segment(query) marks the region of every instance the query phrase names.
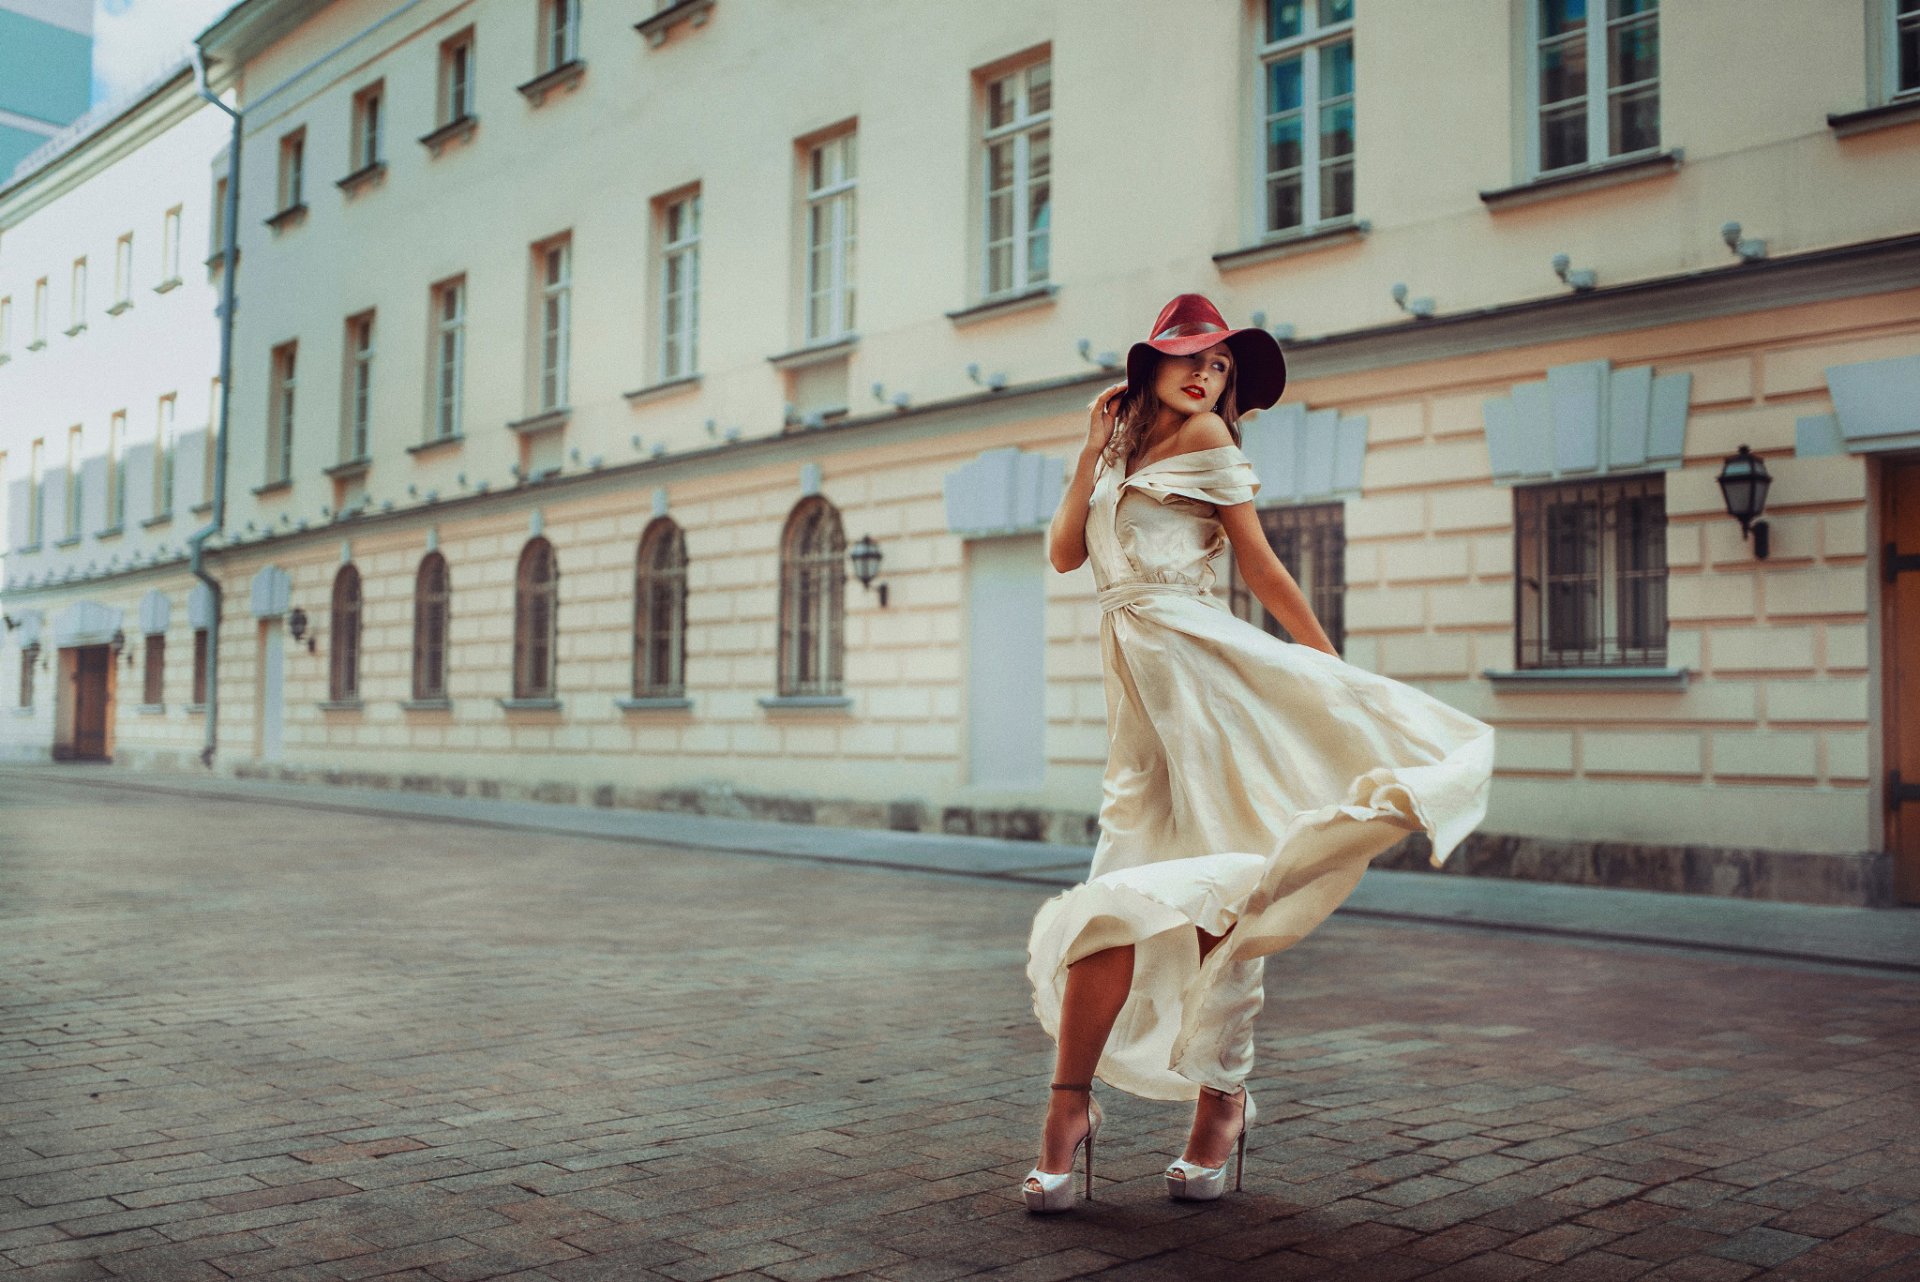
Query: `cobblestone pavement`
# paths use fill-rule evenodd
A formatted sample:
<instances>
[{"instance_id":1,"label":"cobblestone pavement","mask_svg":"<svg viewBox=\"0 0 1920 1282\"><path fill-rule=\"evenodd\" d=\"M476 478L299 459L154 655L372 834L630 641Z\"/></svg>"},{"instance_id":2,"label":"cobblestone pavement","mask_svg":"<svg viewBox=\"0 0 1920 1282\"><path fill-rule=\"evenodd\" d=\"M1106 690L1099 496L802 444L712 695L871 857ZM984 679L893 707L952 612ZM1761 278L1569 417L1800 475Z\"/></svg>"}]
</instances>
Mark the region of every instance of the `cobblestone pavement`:
<instances>
[{"instance_id":1,"label":"cobblestone pavement","mask_svg":"<svg viewBox=\"0 0 1920 1282\"><path fill-rule=\"evenodd\" d=\"M1101 1279L1875 1279L1920 1278L1920 983L1910 976L1340 917L1269 966L1245 1189L1213 1204L1170 1203L1159 1173L1186 1136L1187 1108L1106 1091L1095 1200L1059 1217L1028 1216L1016 1188L1035 1155L1053 1048L1032 1017L1022 968L1027 924L1048 887L114 790L75 782L0 778L0 1275L25 1278L298 1279L668 1278Z\"/></svg>"}]
</instances>

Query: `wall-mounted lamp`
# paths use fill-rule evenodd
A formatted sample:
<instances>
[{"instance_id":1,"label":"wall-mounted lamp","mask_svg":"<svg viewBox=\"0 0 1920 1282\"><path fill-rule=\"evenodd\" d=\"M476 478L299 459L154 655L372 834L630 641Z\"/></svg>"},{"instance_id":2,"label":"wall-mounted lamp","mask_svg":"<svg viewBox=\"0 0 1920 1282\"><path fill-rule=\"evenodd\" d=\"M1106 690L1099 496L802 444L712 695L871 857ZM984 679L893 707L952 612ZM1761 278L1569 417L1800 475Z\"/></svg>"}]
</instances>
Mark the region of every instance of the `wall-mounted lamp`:
<instances>
[{"instance_id":1,"label":"wall-mounted lamp","mask_svg":"<svg viewBox=\"0 0 1920 1282\"><path fill-rule=\"evenodd\" d=\"M1398 282L1391 286L1391 294L1396 304L1413 316L1418 319L1430 318L1435 312L1435 300L1430 297L1416 299L1408 301L1408 286L1403 282Z\"/></svg>"},{"instance_id":2,"label":"wall-mounted lamp","mask_svg":"<svg viewBox=\"0 0 1920 1282\"><path fill-rule=\"evenodd\" d=\"M1722 491L1728 513L1740 521L1744 538L1751 532L1756 560L1768 557L1768 524L1760 518L1771 481L1762 458L1751 453L1749 446L1741 444L1737 454L1726 458L1721 472L1716 479Z\"/></svg>"},{"instance_id":3,"label":"wall-mounted lamp","mask_svg":"<svg viewBox=\"0 0 1920 1282\"><path fill-rule=\"evenodd\" d=\"M1741 224L1736 221L1730 221L1722 225L1721 238L1742 262L1757 261L1766 258L1766 243L1764 239L1743 238Z\"/></svg>"},{"instance_id":4,"label":"wall-mounted lamp","mask_svg":"<svg viewBox=\"0 0 1920 1282\"><path fill-rule=\"evenodd\" d=\"M991 391L1000 391L1007 385L1007 375L1003 372L996 372L983 377L980 365L975 361L967 366L966 372L969 379Z\"/></svg>"},{"instance_id":5,"label":"wall-mounted lamp","mask_svg":"<svg viewBox=\"0 0 1920 1282\"><path fill-rule=\"evenodd\" d=\"M127 638L123 629L117 629L111 638L110 643L111 652L116 658L126 651L127 645Z\"/></svg>"},{"instance_id":6,"label":"wall-mounted lamp","mask_svg":"<svg viewBox=\"0 0 1920 1282\"><path fill-rule=\"evenodd\" d=\"M1590 269L1570 270L1570 256L1564 253L1555 255L1551 261L1552 269L1561 280L1576 292L1586 292L1595 288L1597 279L1594 271Z\"/></svg>"},{"instance_id":7,"label":"wall-mounted lamp","mask_svg":"<svg viewBox=\"0 0 1920 1282\"><path fill-rule=\"evenodd\" d=\"M869 535L863 535L862 539L850 550L849 555L854 567L854 573L865 588L878 591L880 607L886 608L888 585L884 582L875 585L872 581L878 572L883 553Z\"/></svg>"},{"instance_id":8,"label":"wall-mounted lamp","mask_svg":"<svg viewBox=\"0 0 1920 1282\"><path fill-rule=\"evenodd\" d=\"M287 618L287 624L289 632L296 643L304 640L310 653L315 652L317 648L317 640L309 634L309 619L304 609L296 606L290 612Z\"/></svg>"},{"instance_id":9,"label":"wall-mounted lamp","mask_svg":"<svg viewBox=\"0 0 1920 1282\"><path fill-rule=\"evenodd\" d=\"M1119 353L1112 351L1102 351L1097 356L1092 353L1090 339L1082 338L1077 341L1077 352L1083 359L1104 369L1115 369L1120 363Z\"/></svg>"}]
</instances>

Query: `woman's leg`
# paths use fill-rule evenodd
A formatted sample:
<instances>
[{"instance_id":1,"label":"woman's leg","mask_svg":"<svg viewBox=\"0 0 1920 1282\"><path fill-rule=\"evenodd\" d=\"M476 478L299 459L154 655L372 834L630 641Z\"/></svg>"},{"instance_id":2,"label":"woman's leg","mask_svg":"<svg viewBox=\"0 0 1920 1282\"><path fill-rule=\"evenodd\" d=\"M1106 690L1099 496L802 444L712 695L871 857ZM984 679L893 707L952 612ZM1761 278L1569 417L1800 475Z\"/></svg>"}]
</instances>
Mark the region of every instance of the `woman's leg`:
<instances>
[{"instance_id":1,"label":"woman's leg","mask_svg":"<svg viewBox=\"0 0 1920 1282\"><path fill-rule=\"evenodd\" d=\"M1224 1163L1238 1136L1243 1103L1240 1097L1223 1098L1203 1089L1196 1103L1195 1117L1183 1156L1185 1160L1204 1166L1217 1167ZM1216 936L1195 927L1202 960L1226 935Z\"/></svg>"},{"instance_id":2,"label":"woman's leg","mask_svg":"<svg viewBox=\"0 0 1920 1282\"><path fill-rule=\"evenodd\" d=\"M1131 988L1135 948L1130 944L1103 949L1069 965L1061 1012L1054 1082L1079 1084L1091 1082L1106 1040ZM1039 1169L1053 1175L1069 1169L1073 1148L1085 1131L1088 1096L1081 1091L1050 1091Z\"/></svg>"}]
</instances>

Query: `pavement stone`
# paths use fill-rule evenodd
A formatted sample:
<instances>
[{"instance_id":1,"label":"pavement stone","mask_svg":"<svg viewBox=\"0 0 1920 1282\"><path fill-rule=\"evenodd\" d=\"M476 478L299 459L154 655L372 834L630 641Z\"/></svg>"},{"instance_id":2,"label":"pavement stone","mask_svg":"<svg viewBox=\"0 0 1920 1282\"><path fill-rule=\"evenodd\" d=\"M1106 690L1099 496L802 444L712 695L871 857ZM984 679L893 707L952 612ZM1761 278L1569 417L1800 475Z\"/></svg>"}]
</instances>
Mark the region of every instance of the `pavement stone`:
<instances>
[{"instance_id":1,"label":"pavement stone","mask_svg":"<svg viewBox=\"0 0 1920 1282\"><path fill-rule=\"evenodd\" d=\"M1836 947L1847 963L1608 938L1603 917L1567 914L1524 929L1343 911L1296 949L1272 958L1251 1089L1262 1100L1243 1189L1210 1206L1168 1202L1159 1172L1185 1136L1188 1110L1105 1090L1098 1197L1062 1217L1029 1217L1016 1185L1032 1162L1053 1048L1032 1017L1023 973L1025 929L1054 876L1024 844L887 833L835 854L820 845L844 833L723 831L698 818L636 836L633 813L535 805L474 817L457 798L328 799L286 785L146 786L123 775L3 770L0 786L0 1277L80 1279L780 1279L1351 1279L1657 1278L1679 1282L1920 1277L1920 979L1869 948Z\"/></svg>"}]
</instances>

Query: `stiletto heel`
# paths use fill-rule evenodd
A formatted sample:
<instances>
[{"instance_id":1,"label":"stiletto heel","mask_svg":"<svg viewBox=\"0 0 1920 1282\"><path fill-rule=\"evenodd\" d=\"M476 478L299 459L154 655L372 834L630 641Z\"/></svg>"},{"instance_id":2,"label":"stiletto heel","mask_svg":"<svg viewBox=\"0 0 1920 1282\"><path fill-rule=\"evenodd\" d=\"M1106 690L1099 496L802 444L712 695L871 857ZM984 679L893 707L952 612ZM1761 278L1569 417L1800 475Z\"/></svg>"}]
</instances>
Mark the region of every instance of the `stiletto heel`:
<instances>
[{"instance_id":1,"label":"stiletto heel","mask_svg":"<svg viewBox=\"0 0 1920 1282\"><path fill-rule=\"evenodd\" d=\"M1225 1163L1218 1167L1205 1167L1180 1158L1167 1167L1166 1175L1169 1196L1177 1200L1214 1200L1222 1195L1225 1185ZM1258 1113L1251 1097L1243 1085L1239 1094L1243 1100L1242 1121L1236 1143L1234 1190L1241 1190L1244 1167L1244 1154L1247 1130ZM1216 1089L1202 1086L1202 1090L1221 1098L1234 1098Z\"/></svg>"},{"instance_id":2,"label":"stiletto heel","mask_svg":"<svg viewBox=\"0 0 1920 1282\"><path fill-rule=\"evenodd\" d=\"M1093 1142L1103 1116L1091 1093L1091 1084L1073 1084L1053 1083L1050 1089L1080 1091L1087 1093L1088 1131L1076 1141L1074 1154L1070 1154L1068 1171L1059 1173L1044 1172L1036 1165L1022 1182L1022 1191L1028 1210L1034 1212L1054 1212L1069 1209L1074 1201L1072 1186L1072 1162L1083 1143L1085 1147L1084 1189L1087 1200L1093 1200Z\"/></svg>"}]
</instances>

